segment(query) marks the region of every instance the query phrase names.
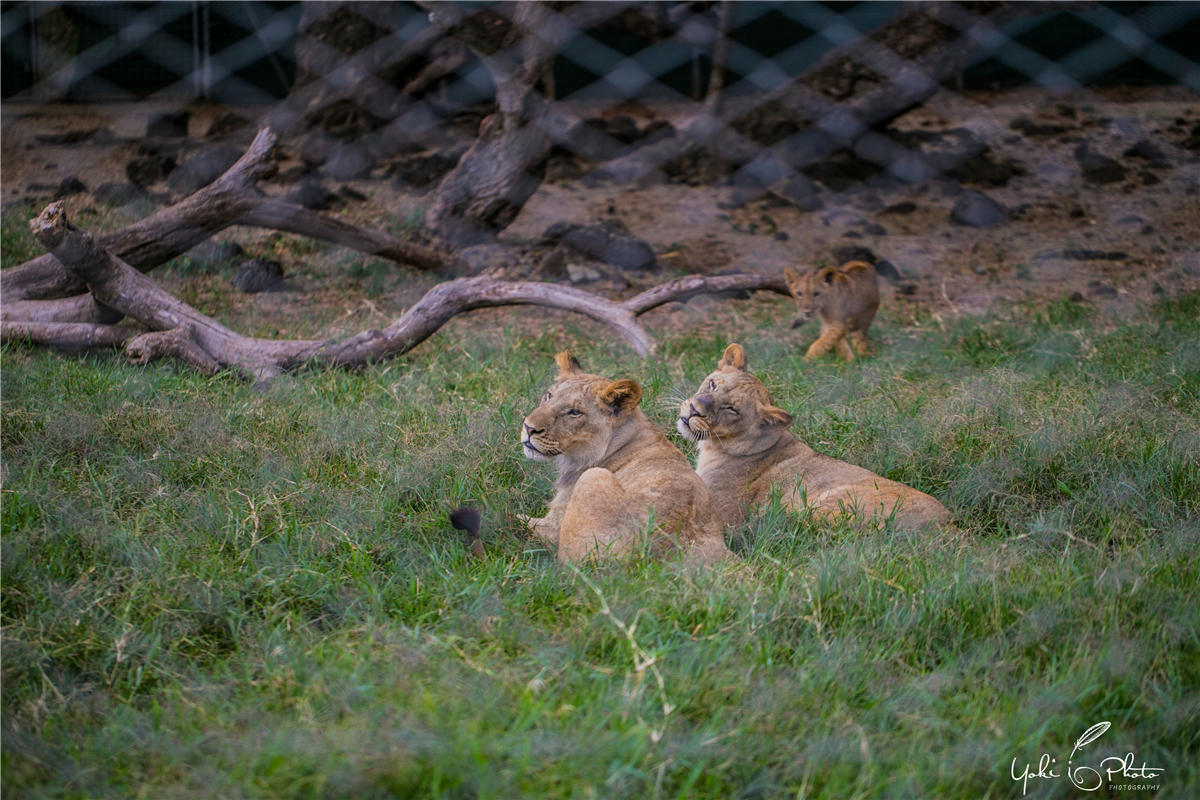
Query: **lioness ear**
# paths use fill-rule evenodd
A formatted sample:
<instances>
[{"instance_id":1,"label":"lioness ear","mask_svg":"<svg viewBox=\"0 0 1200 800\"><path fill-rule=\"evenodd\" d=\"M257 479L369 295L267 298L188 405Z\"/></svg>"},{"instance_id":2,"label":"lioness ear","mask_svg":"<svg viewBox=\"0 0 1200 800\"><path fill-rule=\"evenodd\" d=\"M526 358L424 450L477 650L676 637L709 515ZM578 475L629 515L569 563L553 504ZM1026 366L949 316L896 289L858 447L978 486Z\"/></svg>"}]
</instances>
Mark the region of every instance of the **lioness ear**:
<instances>
[{"instance_id":1,"label":"lioness ear","mask_svg":"<svg viewBox=\"0 0 1200 800\"><path fill-rule=\"evenodd\" d=\"M621 379L611 383L599 391L599 399L612 408L615 413L635 408L640 401L642 394L642 389L636 381L628 379Z\"/></svg>"},{"instance_id":2,"label":"lioness ear","mask_svg":"<svg viewBox=\"0 0 1200 800\"><path fill-rule=\"evenodd\" d=\"M783 275L785 282L790 286L799 283L803 277L801 272L790 266L784 267Z\"/></svg>"},{"instance_id":3,"label":"lioness ear","mask_svg":"<svg viewBox=\"0 0 1200 800\"><path fill-rule=\"evenodd\" d=\"M779 425L785 428L790 427L794 420L793 417L787 410L771 405L762 408L762 417L764 425Z\"/></svg>"},{"instance_id":4,"label":"lioness ear","mask_svg":"<svg viewBox=\"0 0 1200 800\"><path fill-rule=\"evenodd\" d=\"M842 276L841 275L837 268L830 267L823 270L820 274L825 284L830 285Z\"/></svg>"},{"instance_id":5,"label":"lioness ear","mask_svg":"<svg viewBox=\"0 0 1200 800\"><path fill-rule=\"evenodd\" d=\"M555 360L559 370L559 379L582 373L583 371L580 363L577 358L570 354L570 352L565 350L555 355Z\"/></svg>"},{"instance_id":6,"label":"lioness ear","mask_svg":"<svg viewBox=\"0 0 1200 800\"><path fill-rule=\"evenodd\" d=\"M727 346L722 357L717 366L717 371L741 371L745 370L747 362L747 357L744 349L740 344L732 343Z\"/></svg>"}]
</instances>

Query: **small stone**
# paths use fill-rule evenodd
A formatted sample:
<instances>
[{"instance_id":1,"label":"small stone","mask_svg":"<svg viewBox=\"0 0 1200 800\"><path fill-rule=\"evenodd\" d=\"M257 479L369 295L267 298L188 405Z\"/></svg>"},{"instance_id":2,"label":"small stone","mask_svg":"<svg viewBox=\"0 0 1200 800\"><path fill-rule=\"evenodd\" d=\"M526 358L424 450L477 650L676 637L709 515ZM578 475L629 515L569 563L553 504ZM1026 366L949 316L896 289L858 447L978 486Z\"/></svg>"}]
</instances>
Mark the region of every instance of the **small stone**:
<instances>
[{"instance_id":1,"label":"small stone","mask_svg":"<svg viewBox=\"0 0 1200 800\"><path fill-rule=\"evenodd\" d=\"M339 188L338 193L340 195L347 198L358 201L365 201L369 198L361 192L348 185L344 185Z\"/></svg>"},{"instance_id":2,"label":"small stone","mask_svg":"<svg viewBox=\"0 0 1200 800\"><path fill-rule=\"evenodd\" d=\"M1095 288L1093 291L1096 295L1103 297L1110 298L1117 296L1117 290L1114 286L1103 285Z\"/></svg>"},{"instance_id":3,"label":"small stone","mask_svg":"<svg viewBox=\"0 0 1200 800\"><path fill-rule=\"evenodd\" d=\"M601 279L604 275L595 267L588 264L572 264L566 264L566 269L569 281L574 284L590 283Z\"/></svg>"},{"instance_id":4,"label":"small stone","mask_svg":"<svg viewBox=\"0 0 1200 800\"><path fill-rule=\"evenodd\" d=\"M327 210L337 198L320 182L319 178L311 177L302 180L290 191L283 197L284 201L314 210Z\"/></svg>"},{"instance_id":5,"label":"small stone","mask_svg":"<svg viewBox=\"0 0 1200 800\"><path fill-rule=\"evenodd\" d=\"M890 282L895 283L902 279L902 275L894 264L887 260L879 260L874 266L876 274L884 278Z\"/></svg>"},{"instance_id":6,"label":"small stone","mask_svg":"<svg viewBox=\"0 0 1200 800\"><path fill-rule=\"evenodd\" d=\"M157 115L151 118L147 127L147 136L169 138L182 138L187 136L187 128L190 117L190 112L184 110L177 112Z\"/></svg>"},{"instance_id":7,"label":"small stone","mask_svg":"<svg viewBox=\"0 0 1200 800\"><path fill-rule=\"evenodd\" d=\"M1123 156L1127 158L1135 157L1151 161L1162 161L1166 159L1166 154L1159 145L1147 139L1141 139L1124 151Z\"/></svg>"},{"instance_id":8,"label":"small stone","mask_svg":"<svg viewBox=\"0 0 1200 800\"><path fill-rule=\"evenodd\" d=\"M144 187L168 175L175 169L176 163L173 156L160 154L146 156L132 160L126 164L125 171L129 181L140 186Z\"/></svg>"},{"instance_id":9,"label":"small stone","mask_svg":"<svg viewBox=\"0 0 1200 800\"><path fill-rule=\"evenodd\" d=\"M57 188L53 197L54 200L59 200L71 195L88 192L87 186L75 176L69 176L64 178Z\"/></svg>"},{"instance_id":10,"label":"small stone","mask_svg":"<svg viewBox=\"0 0 1200 800\"><path fill-rule=\"evenodd\" d=\"M842 238L857 239L862 239L864 235L856 231L847 231L842 234Z\"/></svg>"},{"instance_id":11,"label":"small stone","mask_svg":"<svg viewBox=\"0 0 1200 800\"><path fill-rule=\"evenodd\" d=\"M1082 207L1076 206L1069 211L1069 216L1072 218L1080 218L1085 217L1086 213Z\"/></svg>"},{"instance_id":12,"label":"small stone","mask_svg":"<svg viewBox=\"0 0 1200 800\"><path fill-rule=\"evenodd\" d=\"M1146 187L1161 183L1161 179L1153 173L1148 171L1141 171L1138 176Z\"/></svg>"},{"instance_id":13,"label":"small stone","mask_svg":"<svg viewBox=\"0 0 1200 800\"><path fill-rule=\"evenodd\" d=\"M909 201L905 201L889 205L882 209L881 214L908 214L913 212L917 209L917 205L913 202Z\"/></svg>"},{"instance_id":14,"label":"small stone","mask_svg":"<svg viewBox=\"0 0 1200 800\"><path fill-rule=\"evenodd\" d=\"M1084 301L1084 297L1081 292L1075 291L1068 298L1071 302L1076 303L1081 303Z\"/></svg>"},{"instance_id":15,"label":"small stone","mask_svg":"<svg viewBox=\"0 0 1200 800\"><path fill-rule=\"evenodd\" d=\"M869 223L864 228L865 233L878 236L884 236L888 235L887 229L876 223Z\"/></svg>"},{"instance_id":16,"label":"small stone","mask_svg":"<svg viewBox=\"0 0 1200 800\"><path fill-rule=\"evenodd\" d=\"M788 241L790 237L786 231L777 231L774 235L774 239L778 241Z\"/></svg>"},{"instance_id":17,"label":"small stone","mask_svg":"<svg viewBox=\"0 0 1200 800\"><path fill-rule=\"evenodd\" d=\"M1150 224L1147 224L1142 227L1141 232L1144 235L1150 235L1155 234L1156 230L1154 226Z\"/></svg>"},{"instance_id":18,"label":"small stone","mask_svg":"<svg viewBox=\"0 0 1200 800\"><path fill-rule=\"evenodd\" d=\"M282 267L280 263L276 261L256 258L243 262L238 268L233 279L235 286L241 291L248 294L266 292L275 292L284 290L285 286Z\"/></svg>"},{"instance_id":19,"label":"small stone","mask_svg":"<svg viewBox=\"0 0 1200 800\"><path fill-rule=\"evenodd\" d=\"M998 203L983 193L975 191L965 191L956 203L951 214L951 220L956 223L982 229L992 228L1007 221L1009 217L1008 212Z\"/></svg>"},{"instance_id":20,"label":"small stone","mask_svg":"<svg viewBox=\"0 0 1200 800\"><path fill-rule=\"evenodd\" d=\"M222 175L237 161L241 154L238 149L226 144L213 144L202 148L199 152L172 171L167 180L168 186L178 192L189 195L201 188L210 184Z\"/></svg>"},{"instance_id":21,"label":"small stone","mask_svg":"<svg viewBox=\"0 0 1200 800\"><path fill-rule=\"evenodd\" d=\"M917 291L917 285L912 283L904 283L902 284L898 284L896 288L896 294L904 296L913 296Z\"/></svg>"}]
</instances>

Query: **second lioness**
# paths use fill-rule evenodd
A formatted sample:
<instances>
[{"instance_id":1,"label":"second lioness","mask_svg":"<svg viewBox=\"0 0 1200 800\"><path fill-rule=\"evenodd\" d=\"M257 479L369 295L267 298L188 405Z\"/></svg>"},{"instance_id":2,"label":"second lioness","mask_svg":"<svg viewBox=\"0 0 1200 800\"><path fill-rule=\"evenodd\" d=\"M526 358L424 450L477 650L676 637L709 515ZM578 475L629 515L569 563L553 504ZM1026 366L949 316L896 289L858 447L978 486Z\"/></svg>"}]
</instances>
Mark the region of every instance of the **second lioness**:
<instances>
[{"instance_id":1,"label":"second lioness","mask_svg":"<svg viewBox=\"0 0 1200 800\"><path fill-rule=\"evenodd\" d=\"M744 523L749 508L765 504L778 489L784 507L797 510L807 505L822 514L854 513L878 523L890 517L898 527L911 530L948 525L952 519L946 508L933 497L857 466L821 454L796 439L789 429L794 417L774 404L764 384L746 370L746 353L739 344L729 344L715 372L705 378L697 394L682 403L676 428L684 438L698 442L699 454L696 470L707 485L726 524L736 526Z\"/></svg>"},{"instance_id":2,"label":"second lioness","mask_svg":"<svg viewBox=\"0 0 1200 800\"><path fill-rule=\"evenodd\" d=\"M574 560L597 554L626 556L640 544L643 531L653 522L653 552L678 546L689 562L712 563L730 556L723 537L723 526L705 484L692 469L686 457L649 420L639 407L641 388L634 380L611 380L584 372L576 359L564 351L555 357L560 372L539 406L523 422L521 437L523 453L531 459L554 462L558 468L556 493L545 516L527 521L535 536L557 547L560 560Z\"/></svg>"}]
</instances>

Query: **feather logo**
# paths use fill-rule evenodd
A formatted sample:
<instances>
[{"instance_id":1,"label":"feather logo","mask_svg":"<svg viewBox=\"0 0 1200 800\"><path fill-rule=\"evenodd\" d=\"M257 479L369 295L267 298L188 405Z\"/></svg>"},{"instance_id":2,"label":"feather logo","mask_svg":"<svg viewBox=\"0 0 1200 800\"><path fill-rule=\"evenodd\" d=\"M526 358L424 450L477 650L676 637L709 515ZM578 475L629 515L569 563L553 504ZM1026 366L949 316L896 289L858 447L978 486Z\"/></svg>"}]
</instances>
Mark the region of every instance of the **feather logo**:
<instances>
[{"instance_id":1,"label":"feather logo","mask_svg":"<svg viewBox=\"0 0 1200 800\"><path fill-rule=\"evenodd\" d=\"M1096 740L1108 730L1111 725L1109 721L1102 721L1085 730L1075 744L1071 754L1072 758L1078 750Z\"/></svg>"}]
</instances>

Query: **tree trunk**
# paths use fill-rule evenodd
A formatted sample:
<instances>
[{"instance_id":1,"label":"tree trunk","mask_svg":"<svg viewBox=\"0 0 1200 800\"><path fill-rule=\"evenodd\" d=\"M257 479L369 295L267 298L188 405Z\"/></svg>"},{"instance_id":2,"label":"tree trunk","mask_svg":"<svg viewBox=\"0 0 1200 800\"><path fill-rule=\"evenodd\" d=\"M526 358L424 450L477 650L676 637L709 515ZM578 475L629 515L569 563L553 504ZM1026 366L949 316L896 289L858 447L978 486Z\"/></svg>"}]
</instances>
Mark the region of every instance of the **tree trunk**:
<instances>
[{"instance_id":1,"label":"tree trunk","mask_svg":"<svg viewBox=\"0 0 1200 800\"><path fill-rule=\"evenodd\" d=\"M553 140L544 123L550 109L548 100L536 83L545 76L558 45L547 24L553 11L543 2L504 4L468 16L468 9L453 3L440 2L423 4L431 10L431 20L470 47L487 67L496 88L497 111L483 122L477 140L445 178L426 217L427 230L455 248L487 241L513 221L540 183Z\"/></svg>"}]
</instances>

